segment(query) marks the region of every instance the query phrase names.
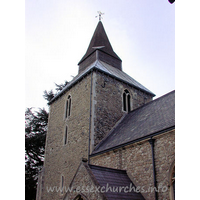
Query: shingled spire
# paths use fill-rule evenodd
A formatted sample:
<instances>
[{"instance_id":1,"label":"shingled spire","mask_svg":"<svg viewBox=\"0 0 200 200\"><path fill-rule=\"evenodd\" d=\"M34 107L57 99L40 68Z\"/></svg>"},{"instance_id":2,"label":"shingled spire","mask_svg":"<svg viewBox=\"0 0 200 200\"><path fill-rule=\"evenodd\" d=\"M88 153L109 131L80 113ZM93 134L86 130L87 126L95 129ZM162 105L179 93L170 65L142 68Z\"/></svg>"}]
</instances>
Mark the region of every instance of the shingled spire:
<instances>
[{"instance_id":1,"label":"shingled spire","mask_svg":"<svg viewBox=\"0 0 200 200\"><path fill-rule=\"evenodd\" d=\"M99 21L95 31L91 40L88 48L85 55L83 57L78 64L79 66L79 73L83 71L85 69L92 63L96 60L100 60L105 62L120 70L122 70L121 64L122 62L121 60L115 52L114 52L112 47L107 36L102 23L103 22Z\"/></svg>"}]
</instances>

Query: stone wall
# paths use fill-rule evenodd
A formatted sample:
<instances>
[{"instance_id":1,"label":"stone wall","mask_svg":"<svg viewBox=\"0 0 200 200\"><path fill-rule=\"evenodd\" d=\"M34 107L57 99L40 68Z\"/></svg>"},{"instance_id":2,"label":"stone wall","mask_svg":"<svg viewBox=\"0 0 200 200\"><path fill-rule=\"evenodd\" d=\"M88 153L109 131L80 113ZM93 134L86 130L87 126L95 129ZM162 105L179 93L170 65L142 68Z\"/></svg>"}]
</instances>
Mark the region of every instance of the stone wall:
<instances>
[{"instance_id":1,"label":"stone wall","mask_svg":"<svg viewBox=\"0 0 200 200\"><path fill-rule=\"evenodd\" d=\"M74 200L77 196L82 195L80 196L84 199L93 200L101 200L105 199L105 195L99 192L94 192L96 191L95 189L98 185L98 184L94 179L87 164L83 163L82 162L76 173L70 186L70 191L67 192L64 198L64 200Z\"/></svg>"},{"instance_id":2,"label":"stone wall","mask_svg":"<svg viewBox=\"0 0 200 200\"><path fill-rule=\"evenodd\" d=\"M142 141L144 142L137 143L112 151L99 155L90 158L91 164L96 165L112 168L127 170L128 175L129 175L136 187L144 187L145 193L141 188L141 192L146 200L154 200L154 192L147 191L154 187L153 178L153 172L152 157L151 146L148 141ZM156 171L157 187L163 187L159 189L158 196L159 200L169 200L169 179L168 181L170 167L173 162L175 158L175 134L174 130L155 137L155 144L154 148L155 154L155 161Z\"/></svg>"},{"instance_id":3,"label":"stone wall","mask_svg":"<svg viewBox=\"0 0 200 200\"><path fill-rule=\"evenodd\" d=\"M169 133L156 138L155 143L155 158L156 172L156 176L158 184L158 186L167 186L168 188L169 189L170 183L169 177L170 179L169 171L171 167L174 163L175 159L175 132L173 131ZM165 193L161 192L158 193L158 198L161 199L169 199L169 193L170 191L168 189Z\"/></svg>"},{"instance_id":4,"label":"stone wall","mask_svg":"<svg viewBox=\"0 0 200 200\"><path fill-rule=\"evenodd\" d=\"M92 152L93 148L105 137L117 122L124 114L122 101L123 97L123 92L125 89L129 90L131 98L131 110L132 110L152 100L151 96L137 89L119 81L105 74L95 71L91 74L91 73L85 77L64 94L51 104L49 118L45 152L45 160L44 164L45 170L44 178L43 199L63 199L63 194L56 192L47 193L47 187L61 186L61 178L63 175L65 186L69 186L82 157L88 158L88 151ZM67 118L65 117L66 109L66 102L70 94L71 98L71 115ZM66 125L67 127L67 144L64 144ZM90 150L88 150L89 142L90 138ZM91 77L92 79L92 88L91 85ZM91 96L91 90L92 92L92 99Z\"/></svg>"},{"instance_id":5,"label":"stone wall","mask_svg":"<svg viewBox=\"0 0 200 200\"><path fill-rule=\"evenodd\" d=\"M51 104L49 117L48 130L46 141L45 156L45 162L44 164L45 168L44 185L42 199L54 199L58 200L63 198L63 195L58 192L47 192L47 187L57 187L61 186L61 176L65 177L64 178L64 185L68 187L78 167L82 157L88 158L88 143L90 111L90 90L91 78L89 74L87 77L86 77L73 87L57 100ZM66 102L69 95L71 96L71 115L67 119L65 118ZM64 143L66 125L68 129L67 140L66 146Z\"/></svg>"},{"instance_id":6,"label":"stone wall","mask_svg":"<svg viewBox=\"0 0 200 200\"><path fill-rule=\"evenodd\" d=\"M126 88L129 92L131 97L131 110L135 109L140 106L152 100L152 96L124 83L109 76L103 73L95 72L93 77L93 118L93 130L92 128L93 135L93 139L92 143L93 145L91 149L93 150L96 145L105 137L117 122L126 112L123 111L123 93Z\"/></svg>"}]
</instances>

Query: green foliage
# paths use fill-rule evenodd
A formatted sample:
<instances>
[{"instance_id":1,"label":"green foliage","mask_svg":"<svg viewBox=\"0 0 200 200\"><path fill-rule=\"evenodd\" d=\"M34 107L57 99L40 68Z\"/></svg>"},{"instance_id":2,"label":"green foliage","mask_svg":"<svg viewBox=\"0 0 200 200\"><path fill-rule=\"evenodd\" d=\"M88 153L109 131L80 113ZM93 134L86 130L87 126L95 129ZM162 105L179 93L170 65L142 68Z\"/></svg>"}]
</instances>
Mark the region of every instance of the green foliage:
<instances>
[{"instance_id":1,"label":"green foliage","mask_svg":"<svg viewBox=\"0 0 200 200\"><path fill-rule=\"evenodd\" d=\"M26 160L30 160L33 164L34 162L34 166L40 166L44 157L44 147L47 129L48 118L48 114L46 110L44 108L39 110L39 111L32 112L32 108L28 108L25 113L25 146L26 156L27 154Z\"/></svg>"},{"instance_id":2,"label":"green foliage","mask_svg":"<svg viewBox=\"0 0 200 200\"><path fill-rule=\"evenodd\" d=\"M61 84L59 85L55 83L56 87L55 90L58 92L54 93L53 90L48 91L46 90L44 91L44 95L43 96L45 99L46 100L49 102L51 101L51 99L55 97L68 83L66 80L64 84Z\"/></svg>"},{"instance_id":3,"label":"green foliage","mask_svg":"<svg viewBox=\"0 0 200 200\"><path fill-rule=\"evenodd\" d=\"M44 97L46 101L47 99L48 103L55 95L53 92L53 90L47 91L46 89L44 92L43 98Z\"/></svg>"},{"instance_id":4,"label":"green foliage","mask_svg":"<svg viewBox=\"0 0 200 200\"><path fill-rule=\"evenodd\" d=\"M27 108L25 112L25 199L28 200L35 200L36 196L37 184L38 173L42 168L44 159L45 145L46 135L47 131L48 117L48 112L43 108L42 110L41 108L37 111L33 111L33 109L31 108ZM48 102L64 88L68 83L66 80L65 83L60 85L56 84L56 88L54 89L58 92L54 93L53 90L47 91L45 89L43 97L48 101Z\"/></svg>"},{"instance_id":5,"label":"green foliage","mask_svg":"<svg viewBox=\"0 0 200 200\"><path fill-rule=\"evenodd\" d=\"M35 199L36 195L36 188L38 172L41 170L43 164L44 158L45 142L47 130L48 117L48 113L47 112L44 108L34 112L33 113L32 108L28 108L25 112L25 192L26 200L30 200Z\"/></svg>"},{"instance_id":6,"label":"green foliage","mask_svg":"<svg viewBox=\"0 0 200 200\"><path fill-rule=\"evenodd\" d=\"M62 90L68 83L66 80L64 84L61 84L59 85L55 83L56 87L57 87L56 90L58 92Z\"/></svg>"}]
</instances>

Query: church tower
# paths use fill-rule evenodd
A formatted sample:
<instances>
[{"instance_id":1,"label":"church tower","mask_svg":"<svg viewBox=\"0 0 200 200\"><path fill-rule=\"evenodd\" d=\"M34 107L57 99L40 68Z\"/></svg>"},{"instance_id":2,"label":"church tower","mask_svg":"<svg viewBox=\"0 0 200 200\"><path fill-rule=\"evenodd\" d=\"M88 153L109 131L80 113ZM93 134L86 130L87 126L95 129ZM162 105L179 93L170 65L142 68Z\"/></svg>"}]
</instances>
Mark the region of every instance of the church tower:
<instances>
[{"instance_id":1,"label":"church tower","mask_svg":"<svg viewBox=\"0 0 200 200\"><path fill-rule=\"evenodd\" d=\"M66 86L61 92L50 101L50 106L47 138L46 136L45 159L39 191L41 195L38 195L37 200L42 199L64 199L64 191L56 191L56 188L65 186L67 188L70 184L82 159L90 163L90 155L94 149L104 138L109 132L127 113L152 100L154 94L127 74L122 71L122 61L114 51L110 43L101 21L99 21L86 52L78 64L79 68L77 76L70 82ZM48 191L54 188L54 192Z\"/></svg>"},{"instance_id":2,"label":"church tower","mask_svg":"<svg viewBox=\"0 0 200 200\"><path fill-rule=\"evenodd\" d=\"M118 56L113 50L105 31L103 25L101 21L99 21L95 31L88 48L85 55L83 57L78 64L79 66L79 73L83 71L89 65L93 63L94 61L99 60L103 61L120 70L122 70L122 62L120 58Z\"/></svg>"}]
</instances>

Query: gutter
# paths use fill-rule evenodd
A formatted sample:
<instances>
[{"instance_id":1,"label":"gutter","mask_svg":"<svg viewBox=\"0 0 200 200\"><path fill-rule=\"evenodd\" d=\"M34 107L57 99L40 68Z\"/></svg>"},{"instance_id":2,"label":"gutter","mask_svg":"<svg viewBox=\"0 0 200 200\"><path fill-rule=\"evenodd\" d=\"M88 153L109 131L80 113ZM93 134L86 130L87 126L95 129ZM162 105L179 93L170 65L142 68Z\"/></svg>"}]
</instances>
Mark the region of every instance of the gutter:
<instances>
[{"instance_id":1,"label":"gutter","mask_svg":"<svg viewBox=\"0 0 200 200\"><path fill-rule=\"evenodd\" d=\"M69 85L65 85L67 86L54 97L48 102L48 105L52 104L52 103L60 97L67 91L70 89L82 79L88 75L88 73L89 75L92 70L93 72L93 69L90 69L89 71L82 75L78 78L77 77L77 81L76 79L71 85L70 83L72 82L69 82Z\"/></svg>"},{"instance_id":2,"label":"gutter","mask_svg":"<svg viewBox=\"0 0 200 200\"><path fill-rule=\"evenodd\" d=\"M149 142L151 146L152 153L152 157L153 171L154 185L155 199L156 200L158 200L157 186L156 173L155 163L154 152L154 145L155 139L152 139L152 137L149 141Z\"/></svg>"},{"instance_id":3,"label":"gutter","mask_svg":"<svg viewBox=\"0 0 200 200\"><path fill-rule=\"evenodd\" d=\"M111 152L110 151L118 149L126 146L132 144L139 142L144 140L151 139L151 138L161 134L172 130L175 129L175 125L172 126L167 128L153 133L143 137L133 140L129 142L118 145L107 149L96 153L91 154L90 157L91 159L91 157L95 157L95 156L103 154L107 152Z\"/></svg>"},{"instance_id":4,"label":"gutter","mask_svg":"<svg viewBox=\"0 0 200 200\"><path fill-rule=\"evenodd\" d=\"M155 97L155 94L150 91L146 88L146 90L141 88L140 87L130 83L127 81L113 75L100 69L95 66L92 67L86 72L79 76L75 81L71 83L70 81L68 86L67 84L66 87L61 91L54 97L48 102L48 106L49 105L51 104L61 96L68 90L72 87L83 78L89 74L93 71L96 70L109 76L124 83L136 88L137 89L151 95L153 97Z\"/></svg>"}]
</instances>

